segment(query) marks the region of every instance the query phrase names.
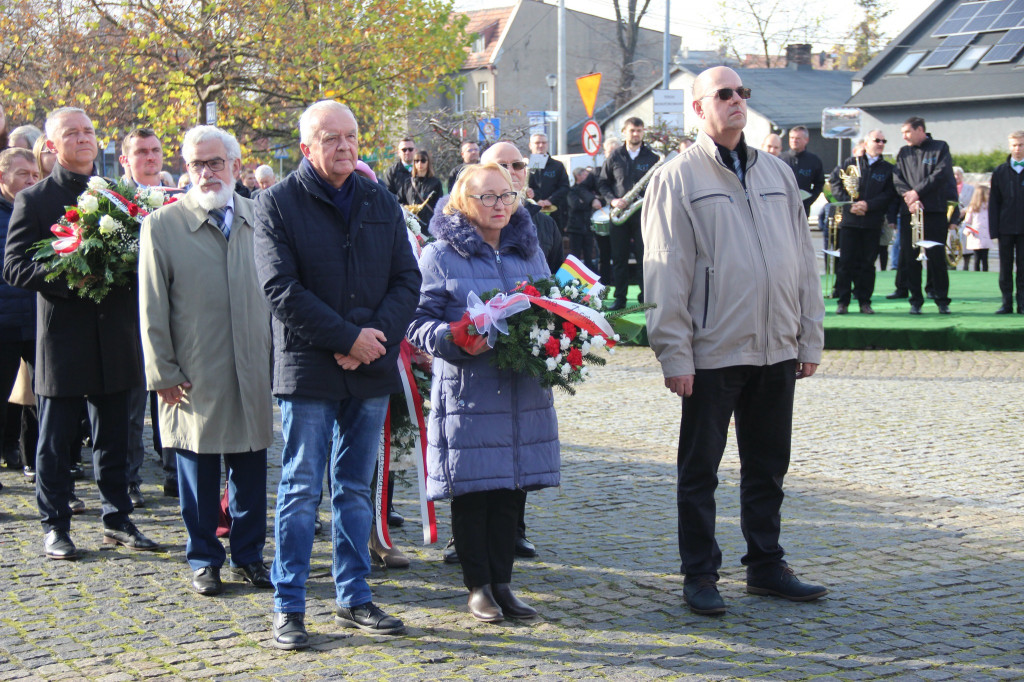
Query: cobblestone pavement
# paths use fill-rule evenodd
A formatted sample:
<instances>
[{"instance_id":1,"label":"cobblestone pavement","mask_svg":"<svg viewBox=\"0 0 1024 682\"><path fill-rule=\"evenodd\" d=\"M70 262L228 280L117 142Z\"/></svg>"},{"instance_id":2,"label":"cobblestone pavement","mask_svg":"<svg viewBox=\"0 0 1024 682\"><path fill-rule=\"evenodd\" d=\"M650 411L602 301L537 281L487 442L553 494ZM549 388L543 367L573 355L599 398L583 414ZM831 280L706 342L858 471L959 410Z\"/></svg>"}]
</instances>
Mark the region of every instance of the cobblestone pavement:
<instances>
[{"instance_id":1,"label":"cobblestone pavement","mask_svg":"<svg viewBox=\"0 0 1024 682\"><path fill-rule=\"evenodd\" d=\"M830 596L807 605L745 595L738 513L738 466L732 442L721 471L718 532L724 555L721 588L730 610L722 617L696 617L684 606L675 535L674 465L679 405L663 388L657 365L648 349L620 349L575 398L558 397L564 458L562 488L530 494L526 520L540 557L516 563L515 584L545 617L535 624L483 625L467 615L459 569L440 562L440 546L419 547L412 488L400 484L397 504L410 521L393 535L414 560L410 570L375 571L371 578L377 602L406 621L410 633L398 638L374 637L335 626L327 541L316 541L307 617L314 646L305 652L279 652L269 645L270 594L233 582L221 598L202 598L187 590L184 537L175 502L160 495L155 457L146 459L148 505L134 515L142 529L169 548L159 554L135 554L102 546L94 484L78 486L92 513L74 520L73 537L85 554L79 562L45 561L33 497L18 471L0 472L0 680L141 679L293 680L334 679L469 679L514 677L548 679L980 680L1024 679L1024 571L1021 422L1024 405L1024 353L828 352L818 376L798 383L793 465L788 479L782 540L799 575L831 586ZM447 539L447 508L438 506L442 537ZM273 493L280 469L270 470Z\"/></svg>"}]
</instances>

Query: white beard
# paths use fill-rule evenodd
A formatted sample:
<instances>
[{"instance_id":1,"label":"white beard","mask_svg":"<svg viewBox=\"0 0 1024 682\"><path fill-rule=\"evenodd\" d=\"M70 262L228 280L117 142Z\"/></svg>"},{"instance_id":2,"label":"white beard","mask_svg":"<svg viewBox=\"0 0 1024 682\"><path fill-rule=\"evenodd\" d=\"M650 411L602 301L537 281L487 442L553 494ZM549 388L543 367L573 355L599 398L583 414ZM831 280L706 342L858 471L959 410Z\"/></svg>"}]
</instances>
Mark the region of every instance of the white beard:
<instances>
[{"instance_id":1,"label":"white beard","mask_svg":"<svg viewBox=\"0 0 1024 682\"><path fill-rule=\"evenodd\" d=\"M189 190L189 194L193 196L199 206L205 210L208 211L225 207L228 203L234 191L234 187L221 183L220 189L216 191L201 191L198 186L194 186Z\"/></svg>"}]
</instances>

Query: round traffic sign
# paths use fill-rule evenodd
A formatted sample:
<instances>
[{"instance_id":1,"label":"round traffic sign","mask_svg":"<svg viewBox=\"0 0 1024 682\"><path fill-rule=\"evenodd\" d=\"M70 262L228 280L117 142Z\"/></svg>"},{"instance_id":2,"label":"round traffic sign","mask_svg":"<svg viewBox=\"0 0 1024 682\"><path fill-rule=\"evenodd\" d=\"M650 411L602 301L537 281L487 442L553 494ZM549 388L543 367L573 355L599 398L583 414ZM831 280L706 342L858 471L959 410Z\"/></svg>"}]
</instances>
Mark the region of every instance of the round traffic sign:
<instances>
[{"instance_id":1,"label":"round traffic sign","mask_svg":"<svg viewBox=\"0 0 1024 682\"><path fill-rule=\"evenodd\" d=\"M585 152L589 155L594 156L599 152L601 144L601 130L598 124L593 120L589 120L583 125L582 136L582 145Z\"/></svg>"}]
</instances>

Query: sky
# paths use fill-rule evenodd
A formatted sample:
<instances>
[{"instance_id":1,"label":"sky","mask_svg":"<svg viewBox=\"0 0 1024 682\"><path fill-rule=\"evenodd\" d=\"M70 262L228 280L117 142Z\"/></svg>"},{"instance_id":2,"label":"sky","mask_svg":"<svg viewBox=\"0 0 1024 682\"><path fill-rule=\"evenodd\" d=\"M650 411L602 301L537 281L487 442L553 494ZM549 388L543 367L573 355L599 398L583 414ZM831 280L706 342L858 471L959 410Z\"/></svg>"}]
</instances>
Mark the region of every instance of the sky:
<instances>
[{"instance_id":1,"label":"sky","mask_svg":"<svg viewBox=\"0 0 1024 682\"><path fill-rule=\"evenodd\" d=\"M718 42L711 31L721 25L717 0L669 0L671 15L671 33L683 36L683 44L691 50L715 49ZM807 3L829 18L821 34L812 37L813 52L826 50L839 41L861 18L861 13L853 0L819 0ZM882 29L889 39L894 38L932 3L918 0L890 0L891 13L883 22ZM614 18L614 0L566 0L567 9ZM653 0L642 25L646 28L664 30L666 0ZM514 0L456 0L456 10L464 10L492 8L512 5ZM735 27L748 36L754 34L751 28ZM756 44L750 44L747 51L756 53L760 50ZM549 4L557 4L556 0L544 0Z\"/></svg>"}]
</instances>

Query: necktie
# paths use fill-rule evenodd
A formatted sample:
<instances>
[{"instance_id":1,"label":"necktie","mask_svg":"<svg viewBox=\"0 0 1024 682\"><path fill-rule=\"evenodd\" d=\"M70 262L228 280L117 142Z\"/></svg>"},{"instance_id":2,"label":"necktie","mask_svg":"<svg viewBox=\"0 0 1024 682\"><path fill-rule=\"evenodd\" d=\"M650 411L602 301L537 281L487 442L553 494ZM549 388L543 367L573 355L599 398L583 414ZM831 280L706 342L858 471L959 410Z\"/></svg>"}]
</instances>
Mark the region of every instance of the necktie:
<instances>
[{"instance_id":1,"label":"necktie","mask_svg":"<svg viewBox=\"0 0 1024 682\"><path fill-rule=\"evenodd\" d=\"M738 154L735 150L731 150L730 153L732 161L733 167L739 180L742 184L744 177L744 170L740 158Z\"/></svg>"},{"instance_id":2,"label":"necktie","mask_svg":"<svg viewBox=\"0 0 1024 682\"><path fill-rule=\"evenodd\" d=\"M226 211L224 208L216 208L209 211L210 221L220 229L224 235L226 239L230 237L230 225L225 223Z\"/></svg>"}]
</instances>

